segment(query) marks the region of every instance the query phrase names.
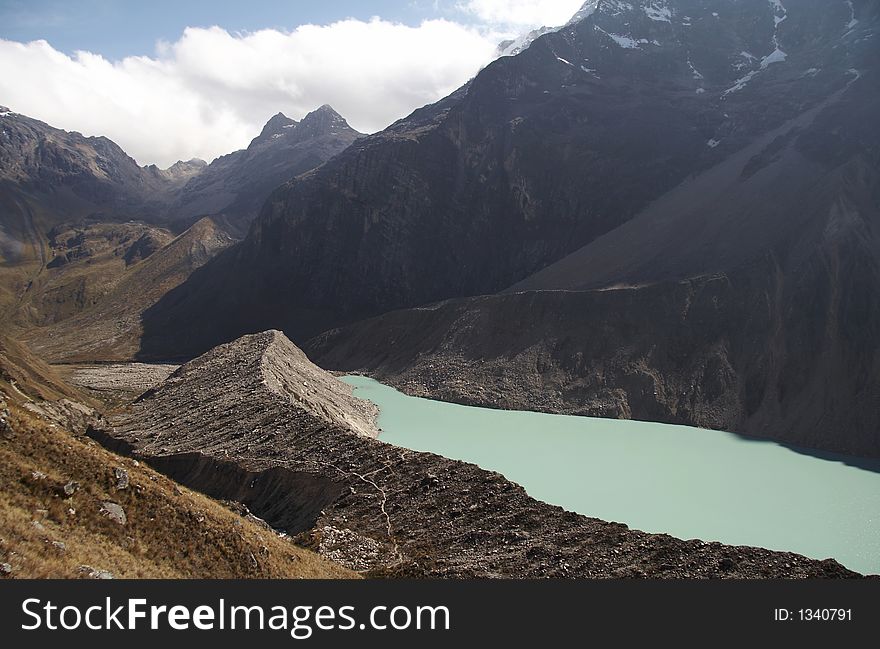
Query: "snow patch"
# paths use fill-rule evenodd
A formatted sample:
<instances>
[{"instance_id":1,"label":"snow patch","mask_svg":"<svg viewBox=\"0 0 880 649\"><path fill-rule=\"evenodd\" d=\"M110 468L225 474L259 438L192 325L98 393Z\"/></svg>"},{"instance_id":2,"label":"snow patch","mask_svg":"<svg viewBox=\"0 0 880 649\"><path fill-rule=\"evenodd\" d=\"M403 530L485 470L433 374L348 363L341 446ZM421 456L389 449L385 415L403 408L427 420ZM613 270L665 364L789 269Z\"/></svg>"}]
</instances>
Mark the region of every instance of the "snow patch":
<instances>
[{"instance_id":1,"label":"snow patch","mask_svg":"<svg viewBox=\"0 0 880 649\"><path fill-rule=\"evenodd\" d=\"M859 22L855 16L855 10L853 4L851 0L846 0L846 4L847 4L850 11L851 17L850 21L845 27L848 31L853 29Z\"/></svg>"},{"instance_id":2,"label":"snow patch","mask_svg":"<svg viewBox=\"0 0 880 649\"><path fill-rule=\"evenodd\" d=\"M713 149L720 145L721 141L715 139L711 139L707 141L707 145L708 147Z\"/></svg>"},{"instance_id":3,"label":"snow patch","mask_svg":"<svg viewBox=\"0 0 880 649\"><path fill-rule=\"evenodd\" d=\"M591 75L597 79L601 79L601 76L597 74L597 69L594 69L588 68L584 66L580 66L580 69L586 73L590 74Z\"/></svg>"},{"instance_id":4,"label":"snow patch","mask_svg":"<svg viewBox=\"0 0 880 649\"><path fill-rule=\"evenodd\" d=\"M4 111L0 112L0 117L7 117L14 114L10 111Z\"/></svg>"},{"instance_id":5,"label":"snow patch","mask_svg":"<svg viewBox=\"0 0 880 649\"><path fill-rule=\"evenodd\" d=\"M815 77L820 71L820 69L818 68L813 67L805 71L802 76L807 77Z\"/></svg>"},{"instance_id":6,"label":"snow patch","mask_svg":"<svg viewBox=\"0 0 880 649\"><path fill-rule=\"evenodd\" d=\"M761 64L761 70L765 69L771 64L784 62L787 58L787 54L777 47L774 52L767 56L762 59Z\"/></svg>"},{"instance_id":7,"label":"snow patch","mask_svg":"<svg viewBox=\"0 0 880 649\"><path fill-rule=\"evenodd\" d=\"M778 38L779 25L787 19L787 12L781 0L768 0L771 6L773 12L774 22L774 31L772 39L772 44L774 48L774 52L763 60L773 57L778 52L782 53L782 58L768 62L767 64L784 61L786 57L781 51ZM762 60L762 68L766 66Z\"/></svg>"},{"instance_id":8,"label":"snow patch","mask_svg":"<svg viewBox=\"0 0 880 649\"><path fill-rule=\"evenodd\" d=\"M556 56L556 59L561 62L567 65L574 67L572 63L571 63L565 59L558 56Z\"/></svg>"},{"instance_id":9,"label":"snow patch","mask_svg":"<svg viewBox=\"0 0 880 649\"><path fill-rule=\"evenodd\" d=\"M701 80L705 78L695 67L690 59L688 57L687 63L692 73L693 78L697 80Z\"/></svg>"},{"instance_id":10,"label":"snow patch","mask_svg":"<svg viewBox=\"0 0 880 649\"><path fill-rule=\"evenodd\" d=\"M647 3L642 9L651 21L671 23L672 13L664 0L661 1L656 0Z\"/></svg>"},{"instance_id":11,"label":"snow patch","mask_svg":"<svg viewBox=\"0 0 880 649\"><path fill-rule=\"evenodd\" d=\"M606 32L607 35L613 40L621 47L627 49L639 49L639 43L635 40L630 37Z\"/></svg>"},{"instance_id":12,"label":"snow patch","mask_svg":"<svg viewBox=\"0 0 880 649\"><path fill-rule=\"evenodd\" d=\"M743 77L737 80L733 86L725 91L722 96L725 96L737 92L743 89L759 72L759 70L755 70L750 72Z\"/></svg>"},{"instance_id":13,"label":"snow patch","mask_svg":"<svg viewBox=\"0 0 880 649\"><path fill-rule=\"evenodd\" d=\"M619 47L626 49L640 49L640 46L648 44L659 46L660 44L657 40L639 39L635 39L629 36L621 35L608 32L596 25L594 25L594 29L601 32L613 40Z\"/></svg>"},{"instance_id":14,"label":"snow patch","mask_svg":"<svg viewBox=\"0 0 880 649\"><path fill-rule=\"evenodd\" d=\"M777 28L780 23L786 20L787 16L787 11L784 6L781 0L768 0L774 15L774 24Z\"/></svg>"}]
</instances>

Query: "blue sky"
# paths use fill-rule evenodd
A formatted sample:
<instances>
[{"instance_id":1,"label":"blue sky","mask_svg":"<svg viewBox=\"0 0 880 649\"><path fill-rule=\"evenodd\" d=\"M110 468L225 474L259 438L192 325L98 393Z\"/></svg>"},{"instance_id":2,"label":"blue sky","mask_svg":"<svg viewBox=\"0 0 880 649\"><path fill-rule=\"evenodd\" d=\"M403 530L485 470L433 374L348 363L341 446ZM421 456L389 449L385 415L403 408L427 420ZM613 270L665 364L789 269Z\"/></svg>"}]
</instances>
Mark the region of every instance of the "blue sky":
<instances>
[{"instance_id":1,"label":"blue sky","mask_svg":"<svg viewBox=\"0 0 880 649\"><path fill-rule=\"evenodd\" d=\"M0 38L22 42L46 39L57 49L69 54L77 50L88 50L116 60L131 55L153 55L158 40L172 42L178 39L186 27L210 27L216 25L233 32L271 28L288 31L303 23L326 24L350 17L366 20L373 16L415 26L425 19L445 16L471 23L473 17L465 12L453 10L455 2L437 3L430 0L326 0L322 1L282 0L249 0L232 2L212 0L0 0Z\"/></svg>"}]
</instances>

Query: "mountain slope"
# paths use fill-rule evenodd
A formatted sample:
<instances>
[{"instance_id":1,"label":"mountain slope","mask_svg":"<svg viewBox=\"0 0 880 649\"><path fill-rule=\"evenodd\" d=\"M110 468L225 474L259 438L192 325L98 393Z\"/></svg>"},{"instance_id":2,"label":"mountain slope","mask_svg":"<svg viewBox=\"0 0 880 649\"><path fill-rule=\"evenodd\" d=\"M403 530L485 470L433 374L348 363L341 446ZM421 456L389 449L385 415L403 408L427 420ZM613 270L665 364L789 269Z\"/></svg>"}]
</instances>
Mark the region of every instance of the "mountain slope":
<instances>
[{"instance_id":1,"label":"mountain slope","mask_svg":"<svg viewBox=\"0 0 880 649\"><path fill-rule=\"evenodd\" d=\"M146 314L143 355L194 354L242 332L275 326L301 341L327 328L393 309L454 297L497 292L588 244L639 214L654 200L838 93L855 77L876 65L868 34L877 24L877 9L869 3L853 3L859 22L851 29L849 5L806 0L783 12L767 0L689 0L623 3L604 1L587 3L579 21L539 38L519 56L499 58L456 94L360 141L319 169L295 179L273 195L243 243L208 266Z\"/></svg>"},{"instance_id":2,"label":"mountain slope","mask_svg":"<svg viewBox=\"0 0 880 649\"><path fill-rule=\"evenodd\" d=\"M325 105L305 116L299 123L279 113L269 120L258 137L253 140L248 148L220 157L187 183L179 192L170 208L170 218L187 220L209 215L228 226L230 231L243 235L270 193L283 183L322 164L347 147L360 136L332 107Z\"/></svg>"},{"instance_id":3,"label":"mountain slope","mask_svg":"<svg viewBox=\"0 0 880 649\"><path fill-rule=\"evenodd\" d=\"M880 131L873 117L880 109L875 67L821 104L670 191L633 219L498 296L451 301L431 308L396 312L322 336L309 344L308 351L327 368L369 372L410 392L478 404L690 424L745 433L807 447L873 457L880 455Z\"/></svg>"},{"instance_id":4,"label":"mountain slope","mask_svg":"<svg viewBox=\"0 0 880 649\"><path fill-rule=\"evenodd\" d=\"M70 220L98 211L116 219L144 218L155 212L161 204L161 196L182 182L174 175L166 175L154 168L142 168L117 145L106 137L88 137L54 128L42 122L0 107L0 191L6 194L16 191L39 198L59 212L57 221Z\"/></svg>"},{"instance_id":5,"label":"mountain slope","mask_svg":"<svg viewBox=\"0 0 880 649\"><path fill-rule=\"evenodd\" d=\"M37 354L52 362L127 360L137 353L142 332L142 314L168 292L184 282L192 273L234 242L233 238L210 218L206 217L144 259L137 259L116 270L101 296L76 308L64 318L35 327L26 327L22 337ZM86 280L94 276L94 267L89 265L90 275L86 275ZM51 299L54 295L46 290L44 299ZM69 275L61 275L70 283Z\"/></svg>"}]
</instances>

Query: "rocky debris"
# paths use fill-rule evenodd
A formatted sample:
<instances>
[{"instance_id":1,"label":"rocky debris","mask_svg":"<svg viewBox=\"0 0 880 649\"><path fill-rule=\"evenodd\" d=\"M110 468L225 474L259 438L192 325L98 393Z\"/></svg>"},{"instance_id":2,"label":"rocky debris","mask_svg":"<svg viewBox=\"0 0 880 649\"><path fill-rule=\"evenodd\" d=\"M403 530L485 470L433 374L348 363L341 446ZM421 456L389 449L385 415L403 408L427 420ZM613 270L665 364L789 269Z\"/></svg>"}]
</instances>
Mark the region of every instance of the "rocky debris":
<instances>
[{"instance_id":1,"label":"rocky debris","mask_svg":"<svg viewBox=\"0 0 880 649\"><path fill-rule=\"evenodd\" d=\"M106 444L123 445L175 480L218 499L239 501L278 530L310 540L311 546L345 564L382 573L464 578L607 577L852 577L857 575L831 560L820 562L793 554L746 547L738 548L634 531L623 525L588 518L530 498L522 487L477 466L387 444L339 424L364 413L330 417L303 407L292 391L303 382L298 374L283 377L278 374L296 370L289 354L292 344L275 331L245 337L193 360L111 422L115 427L89 433ZM735 559L736 565L724 571L719 564L723 556ZM266 382L267 367L277 380Z\"/></svg>"},{"instance_id":2,"label":"rocky debris","mask_svg":"<svg viewBox=\"0 0 880 649\"><path fill-rule=\"evenodd\" d=\"M0 401L0 437L7 439L14 437L14 432L9 420L10 413L6 405L5 401Z\"/></svg>"},{"instance_id":3,"label":"rocky debris","mask_svg":"<svg viewBox=\"0 0 880 649\"><path fill-rule=\"evenodd\" d=\"M53 541L49 544L51 545L57 550L60 552L66 552L67 548L66 544L64 542L58 541Z\"/></svg>"},{"instance_id":4,"label":"rocky debris","mask_svg":"<svg viewBox=\"0 0 880 649\"><path fill-rule=\"evenodd\" d=\"M116 481L116 486L115 484L117 490L124 490L128 488L130 483L129 475L127 470L118 466L117 468L114 468L114 477Z\"/></svg>"},{"instance_id":5,"label":"rocky debris","mask_svg":"<svg viewBox=\"0 0 880 649\"><path fill-rule=\"evenodd\" d=\"M5 562L0 564L0 574L5 576L9 575L13 572L13 568L11 564Z\"/></svg>"},{"instance_id":6,"label":"rocky debris","mask_svg":"<svg viewBox=\"0 0 880 649\"><path fill-rule=\"evenodd\" d=\"M86 578L91 579L115 579L115 576L109 571L92 567L84 564L79 566L77 569L77 573Z\"/></svg>"},{"instance_id":7,"label":"rocky debris","mask_svg":"<svg viewBox=\"0 0 880 649\"><path fill-rule=\"evenodd\" d=\"M101 514L107 517L111 520L121 525L126 525L127 519L124 509L119 504L107 501L103 501L100 511Z\"/></svg>"},{"instance_id":8,"label":"rocky debris","mask_svg":"<svg viewBox=\"0 0 880 649\"><path fill-rule=\"evenodd\" d=\"M45 400L25 403L23 407L43 419L72 432L82 434L94 420L99 418L99 413L89 406L64 398L57 400Z\"/></svg>"},{"instance_id":9,"label":"rocky debris","mask_svg":"<svg viewBox=\"0 0 880 649\"><path fill-rule=\"evenodd\" d=\"M269 331L242 338L233 345L224 345L178 369L164 383L140 396L132 411L139 412L144 404L154 403L157 396L186 401L202 392L216 392L222 385L225 389L216 398L202 405L203 410L187 412L188 405L170 409L163 414L163 425L189 427L210 412L215 419L213 434L227 434L237 447L245 448L254 441L274 443L283 430L271 414L278 409L291 413L304 428L319 426L336 426L374 438L379 434L375 424L378 411L374 404L352 396L352 388L310 362L304 353L278 331ZM166 448L165 453L174 452L168 438L145 431L148 447ZM244 395L258 395L273 408L256 418L254 406L248 405ZM187 386L200 381L203 376L213 376L217 386L199 385L197 394L192 394ZM136 425L136 420L123 416L120 420L127 420ZM183 390L172 390L179 385Z\"/></svg>"},{"instance_id":10,"label":"rocky debris","mask_svg":"<svg viewBox=\"0 0 880 649\"><path fill-rule=\"evenodd\" d=\"M70 375L70 382L76 385L94 390L126 393L138 395L162 382L180 366L172 364L157 364L131 363L129 364L116 364L76 367Z\"/></svg>"},{"instance_id":11,"label":"rocky debris","mask_svg":"<svg viewBox=\"0 0 880 649\"><path fill-rule=\"evenodd\" d=\"M328 558L354 570L363 571L376 567L380 562L384 553L382 544L371 538L360 535L349 529L339 529L328 525L315 530L313 534L317 539L317 551Z\"/></svg>"},{"instance_id":12,"label":"rocky debris","mask_svg":"<svg viewBox=\"0 0 880 649\"><path fill-rule=\"evenodd\" d=\"M80 488L79 483L71 480L66 482L63 487L62 491L65 497L70 497L74 495Z\"/></svg>"}]
</instances>

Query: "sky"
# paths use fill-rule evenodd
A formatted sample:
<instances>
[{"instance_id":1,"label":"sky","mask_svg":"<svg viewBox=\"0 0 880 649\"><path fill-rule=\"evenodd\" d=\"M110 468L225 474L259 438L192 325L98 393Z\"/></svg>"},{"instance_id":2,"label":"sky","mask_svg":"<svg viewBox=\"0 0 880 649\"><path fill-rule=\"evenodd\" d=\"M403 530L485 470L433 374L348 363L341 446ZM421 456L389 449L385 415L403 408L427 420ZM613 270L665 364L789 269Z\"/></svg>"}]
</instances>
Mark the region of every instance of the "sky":
<instances>
[{"instance_id":1,"label":"sky","mask_svg":"<svg viewBox=\"0 0 880 649\"><path fill-rule=\"evenodd\" d=\"M0 105L68 130L111 137L140 163L166 167L181 159L208 159L245 147L272 115L280 111L297 120L322 104L331 104L355 128L366 133L378 131L421 106L436 101L462 85L495 57L499 41L537 27L563 25L581 6L584 0L250 0L232 3L213 0L0 0Z\"/></svg>"}]
</instances>

